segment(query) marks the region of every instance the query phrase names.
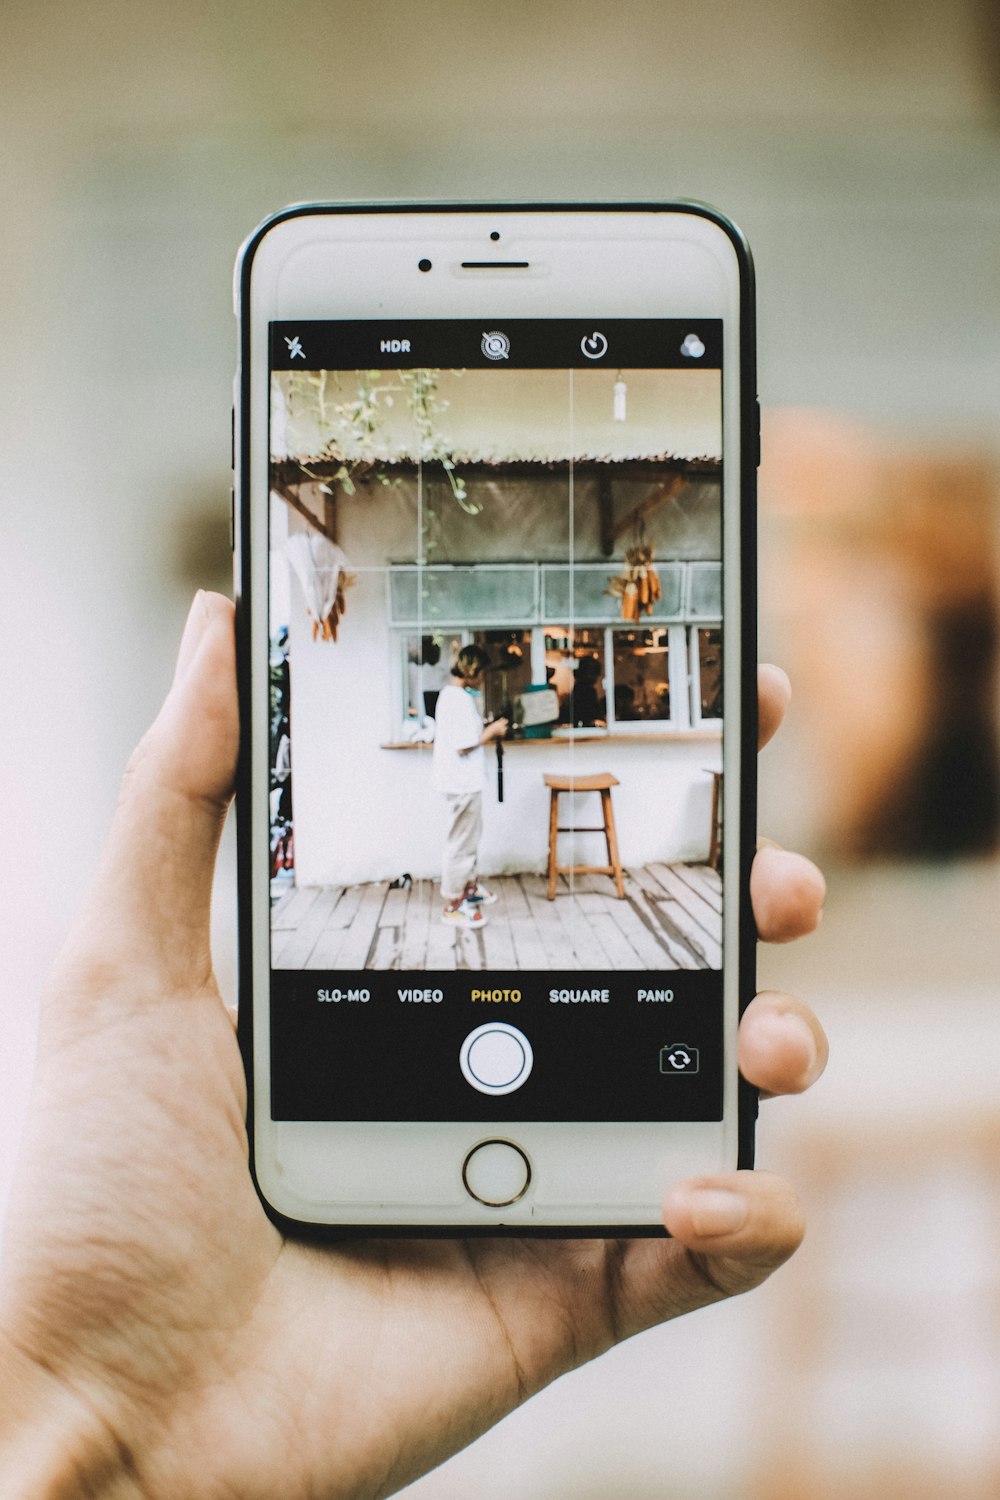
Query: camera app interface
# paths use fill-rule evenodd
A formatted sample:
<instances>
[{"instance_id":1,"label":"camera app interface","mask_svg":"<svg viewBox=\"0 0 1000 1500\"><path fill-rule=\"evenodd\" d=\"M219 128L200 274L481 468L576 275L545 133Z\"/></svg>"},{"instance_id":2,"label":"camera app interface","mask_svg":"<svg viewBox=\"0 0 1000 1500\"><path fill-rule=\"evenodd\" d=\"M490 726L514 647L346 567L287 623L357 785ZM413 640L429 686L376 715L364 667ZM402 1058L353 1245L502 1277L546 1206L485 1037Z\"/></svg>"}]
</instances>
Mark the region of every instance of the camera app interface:
<instances>
[{"instance_id":1,"label":"camera app interface","mask_svg":"<svg viewBox=\"0 0 1000 1500\"><path fill-rule=\"evenodd\" d=\"M270 330L269 787L272 1115L287 1120L719 1120L722 1100L722 322L599 319L273 323Z\"/></svg>"}]
</instances>

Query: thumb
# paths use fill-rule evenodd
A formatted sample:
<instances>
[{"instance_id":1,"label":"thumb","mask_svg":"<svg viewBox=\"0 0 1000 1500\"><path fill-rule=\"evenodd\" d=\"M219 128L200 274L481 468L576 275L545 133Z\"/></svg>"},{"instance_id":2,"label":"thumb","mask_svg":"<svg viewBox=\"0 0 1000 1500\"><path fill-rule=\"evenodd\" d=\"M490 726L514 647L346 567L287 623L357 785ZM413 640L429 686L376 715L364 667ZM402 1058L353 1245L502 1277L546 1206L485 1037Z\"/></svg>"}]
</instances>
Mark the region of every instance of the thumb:
<instances>
[{"instance_id":1,"label":"thumb","mask_svg":"<svg viewBox=\"0 0 1000 1500\"><path fill-rule=\"evenodd\" d=\"M139 1003L177 988L207 984L211 974L210 907L215 855L234 785L239 741L239 722L236 692L233 605L219 594L197 594L183 638L175 679L162 709L130 760L104 855L64 958L73 963L78 987L81 970L99 969L125 979Z\"/></svg>"}]
</instances>

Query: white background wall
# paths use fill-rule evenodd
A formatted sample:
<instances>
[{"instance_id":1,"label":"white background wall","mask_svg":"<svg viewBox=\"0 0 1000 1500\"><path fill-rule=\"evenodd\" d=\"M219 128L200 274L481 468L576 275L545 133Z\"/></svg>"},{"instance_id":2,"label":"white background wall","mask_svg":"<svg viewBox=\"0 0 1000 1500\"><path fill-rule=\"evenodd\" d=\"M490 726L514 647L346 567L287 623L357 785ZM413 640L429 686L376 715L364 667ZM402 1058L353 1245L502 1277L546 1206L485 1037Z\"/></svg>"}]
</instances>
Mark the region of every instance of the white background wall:
<instances>
[{"instance_id":1,"label":"white background wall","mask_svg":"<svg viewBox=\"0 0 1000 1500\"><path fill-rule=\"evenodd\" d=\"M0 748L7 815L3 920L2 1177L8 1179L28 1084L38 987L96 856L128 752L157 707L193 588L227 583L228 419L234 351L229 278L236 243L270 209L305 197L702 197L726 207L746 229L758 257L761 382L764 407L824 405L930 443L963 437L995 453L1000 366L998 51L989 8L969 0L887 0L884 4L662 0L543 0L492 7L445 0L358 7L332 1L80 5L7 0L0 63L0 192L5 209L0 251L0 470L6 706ZM815 1098L766 1105L761 1159L792 1163L797 1139L856 1120L876 1136L903 1103L946 1134L971 1101L993 1106L998 1055L996 865L835 873L823 932L813 943L763 957L764 976L815 997L833 1035L835 1064ZM675 1500L743 1500L764 1430L778 1436L791 1394L761 1383L776 1361L772 1330L815 1253L808 1241L801 1260L756 1296L651 1334L553 1388L415 1490L422 1500L673 1496ZM810 781L793 708L787 733L762 759L762 828L794 845L810 819ZM921 1403L922 1423L906 1423L888 1385L880 1409L885 1437L955 1451L953 1382ZM768 524L764 461L764 652L782 657L781 534ZM218 964L225 990L234 992L232 848L226 844L217 891ZM877 1222L858 1204L855 1237L905 1261L914 1217L890 1212Z\"/></svg>"}]
</instances>

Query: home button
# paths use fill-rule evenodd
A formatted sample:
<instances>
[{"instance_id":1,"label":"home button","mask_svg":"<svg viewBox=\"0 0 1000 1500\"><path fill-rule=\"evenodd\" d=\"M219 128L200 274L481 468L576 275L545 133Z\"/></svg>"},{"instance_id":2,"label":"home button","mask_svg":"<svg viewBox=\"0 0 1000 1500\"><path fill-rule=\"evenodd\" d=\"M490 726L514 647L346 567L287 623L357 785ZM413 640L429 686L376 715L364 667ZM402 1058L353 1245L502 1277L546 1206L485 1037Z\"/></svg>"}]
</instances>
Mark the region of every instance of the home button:
<instances>
[{"instance_id":1,"label":"home button","mask_svg":"<svg viewBox=\"0 0 1000 1500\"><path fill-rule=\"evenodd\" d=\"M467 1154L462 1171L463 1182L470 1195L482 1204L492 1207L505 1207L518 1201L526 1191L531 1181L531 1167L528 1157L519 1147L508 1141L492 1139L480 1143Z\"/></svg>"}]
</instances>

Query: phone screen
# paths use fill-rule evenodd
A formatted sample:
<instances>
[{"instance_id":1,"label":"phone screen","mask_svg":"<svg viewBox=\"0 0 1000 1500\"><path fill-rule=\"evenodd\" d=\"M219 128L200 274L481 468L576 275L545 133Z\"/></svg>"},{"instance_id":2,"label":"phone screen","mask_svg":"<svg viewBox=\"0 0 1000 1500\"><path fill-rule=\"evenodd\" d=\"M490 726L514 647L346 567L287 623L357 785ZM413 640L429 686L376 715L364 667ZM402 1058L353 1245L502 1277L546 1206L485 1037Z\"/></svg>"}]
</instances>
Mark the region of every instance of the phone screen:
<instances>
[{"instance_id":1,"label":"phone screen","mask_svg":"<svg viewBox=\"0 0 1000 1500\"><path fill-rule=\"evenodd\" d=\"M460 320L277 322L270 325L269 697L270 1003L272 1118L314 1121L709 1121L723 1118L722 692L723 688L722 319Z\"/></svg>"}]
</instances>

